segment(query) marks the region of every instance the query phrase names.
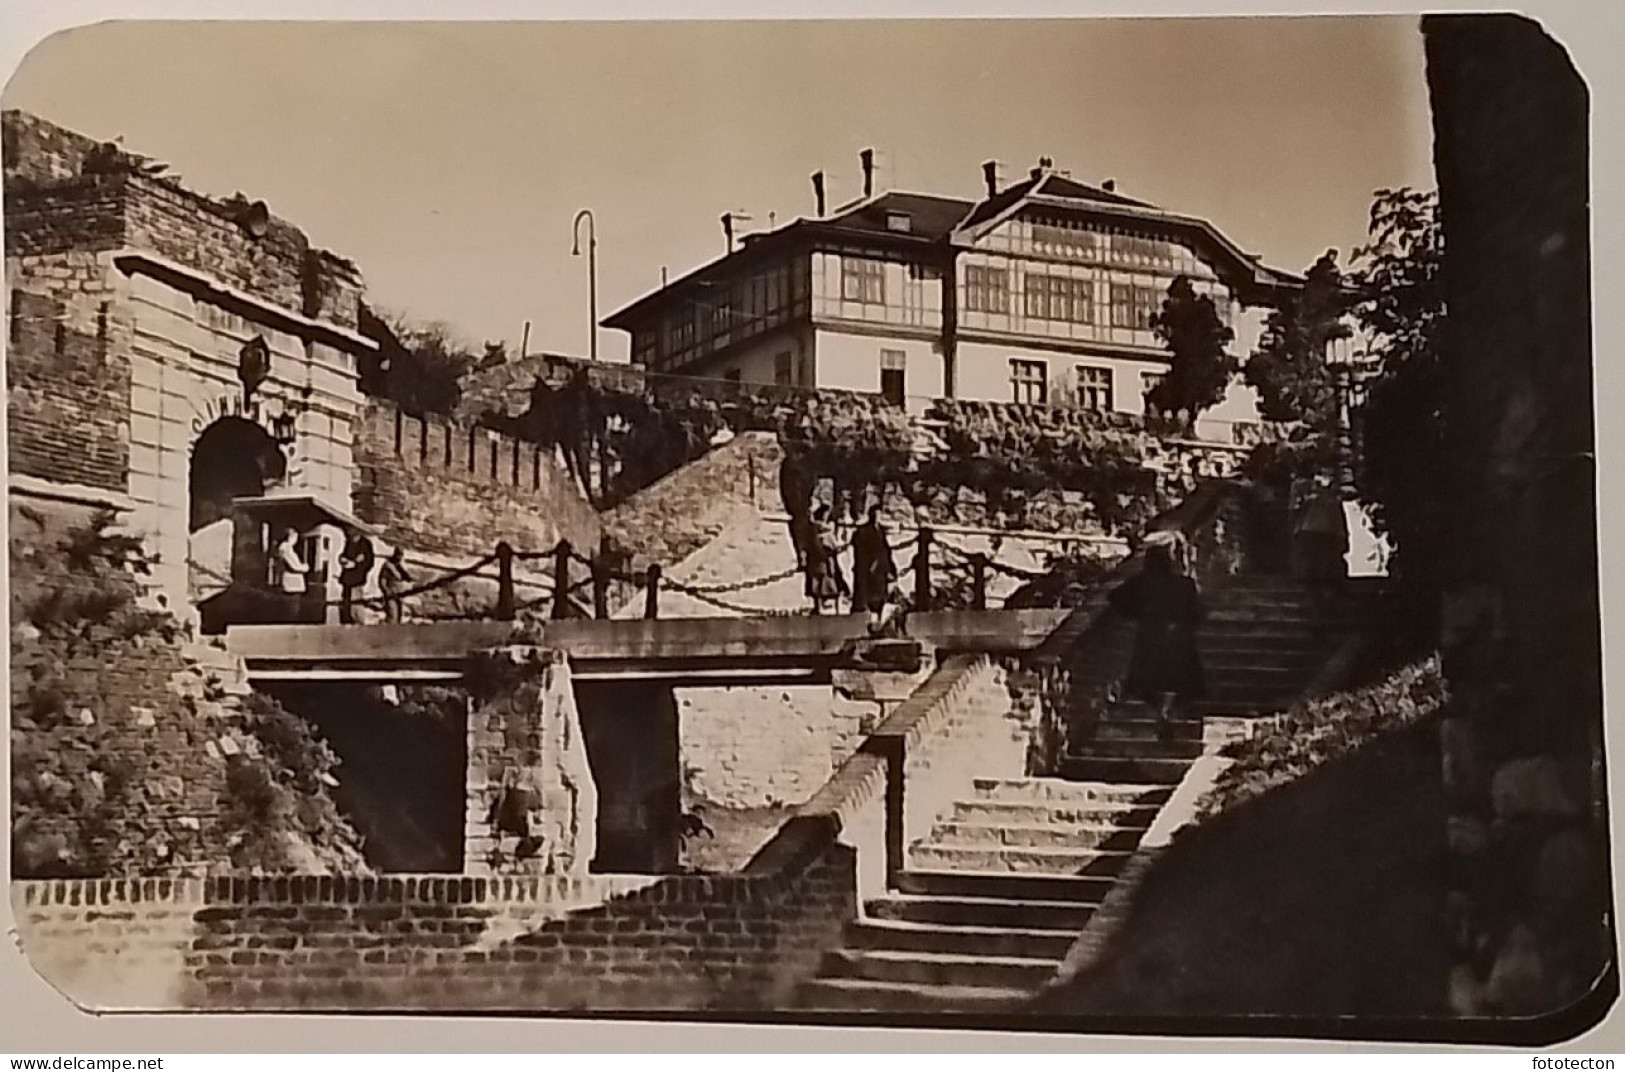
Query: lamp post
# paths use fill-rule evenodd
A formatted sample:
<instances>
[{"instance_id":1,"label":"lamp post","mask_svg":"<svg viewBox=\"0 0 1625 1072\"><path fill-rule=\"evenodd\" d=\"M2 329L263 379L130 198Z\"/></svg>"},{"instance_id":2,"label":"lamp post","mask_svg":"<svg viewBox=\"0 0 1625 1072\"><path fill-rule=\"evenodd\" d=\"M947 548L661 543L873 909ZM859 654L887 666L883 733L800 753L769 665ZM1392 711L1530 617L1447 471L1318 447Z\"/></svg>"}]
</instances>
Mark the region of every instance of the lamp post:
<instances>
[{"instance_id":1,"label":"lamp post","mask_svg":"<svg viewBox=\"0 0 1625 1072\"><path fill-rule=\"evenodd\" d=\"M590 357L592 361L597 362L597 285L595 221L591 209L583 209L577 213L572 226L574 243L571 256L581 256L580 225L584 218L587 223L587 251L589 274Z\"/></svg>"}]
</instances>

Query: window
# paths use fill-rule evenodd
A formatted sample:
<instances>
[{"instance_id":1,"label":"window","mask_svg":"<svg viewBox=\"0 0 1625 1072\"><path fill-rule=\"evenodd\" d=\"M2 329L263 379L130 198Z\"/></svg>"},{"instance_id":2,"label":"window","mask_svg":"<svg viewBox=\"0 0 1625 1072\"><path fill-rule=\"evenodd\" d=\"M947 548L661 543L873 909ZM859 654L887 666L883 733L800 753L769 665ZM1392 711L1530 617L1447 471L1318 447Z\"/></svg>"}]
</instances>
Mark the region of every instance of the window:
<instances>
[{"instance_id":1,"label":"window","mask_svg":"<svg viewBox=\"0 0 1625 1072\"><path fill-rule=\"evenodd\" d=\"M694 321L691 315L685 315L681 319L668 323L668 344L670 352L679 353L692 347L694 343L695 329Z\"/></svg>"},{"instance_id":2,"label":"window","mask_svg":"<svg viewBox=\"0 0 1625 1072\"><path fill-rule=\"evenodd\" d=\"M885 266L883 262L850 256L842 256L842 296L844 300L864 302L870 304L885 304Z\"/></svg>"},{"instance_id":3,"label":"window","mask_svg":"<svg viewBox=\"0 0 1625 1072\"><path fill-rule=\"evenodd\" d=\"M909 214L898 212L889 212L886 217L886 226L890 232L911 233L911 218Z\"/></svg>"},{"instance_id":4,"label":"window","mask_svg":"<svg viewBox=\"0 0 1625 1072\"><path fill-rule=\"evenodd\" d=\"M904 405L906 394L906 352L898 350L881 350L880 355L880 385L882 397L888 404L900 407Z\"/></svg>"},{"instance_id":5,"label":"window","mask_svg":"<svg viewBox=\"0 0 1625 1072\"><path fill-rule=\"evenodd\" d=\"M794 382L794 375L793 352L786 350L775 355L774 366L775 383L780 386L791 386Z\"/></svg>"},{"instance_id":6,"label":"window","mask_svg":"<svg viewBox=\"0 0 1625 1072\"><path fill-rule=\"evenodd\" d=\"M1030 318L1079 323L1092 323L1094 319L1093 302L1093 282L1090 280L1028 273L1024 278L1026 315Z\"/></svg>"},{"instance_id":7,"label":"window","mask_svg":"<svg viewBox=\"0 0 1625 1072\"><path fill-rule=\"evenodd\" d=\"M1012 359L1010 363L1011 373L1012 401L1019 404L1045 404L1047 400L1047 369L1046 362Z\"/></svg>"},{"instance_id":8,"label":"window","mask_svg":"<svg viewBox=\"0 0 1625 1072\"><path fill-rule=\"evenodd\" d=\"M1079 365L1076 370L1078 404L1083 408L1099 412L1111 412L1114 408L1112 371L1109 367L1089 366Z\"/></svg>"},{"instance_id":9,"label":"window","mask_svg":"<svg viewBox=\"0 0 1625 1072\"><path fill-rule=\"evenodd\" d=\"M967 309L971 311L1003 313L1008 312L1008 273L1006 269L972 265L968 265L966 274L967 294Z\"/></svg>"},{"instance_id":10,"label":"window","mask_svg":"<svg viewBox=\"0 0 1625 1072\"><path fill-rule=\"evenodd\" d=\"M1111 288L1111 323L1113 327L1141 330L1150 330L1152 317L1159 311L1160 304L1157 291L1150 287L1128 284L1112 283Z\"/></svg>"}]
</instances>

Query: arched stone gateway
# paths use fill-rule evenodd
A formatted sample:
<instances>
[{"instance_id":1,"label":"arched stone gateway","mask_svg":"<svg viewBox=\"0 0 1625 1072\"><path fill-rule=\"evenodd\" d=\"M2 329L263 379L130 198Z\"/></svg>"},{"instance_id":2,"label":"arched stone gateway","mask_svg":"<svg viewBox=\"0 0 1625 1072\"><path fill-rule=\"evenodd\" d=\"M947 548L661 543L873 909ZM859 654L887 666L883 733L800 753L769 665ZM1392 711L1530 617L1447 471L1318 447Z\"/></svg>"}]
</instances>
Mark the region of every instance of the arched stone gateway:
<instances>
[{"instance_id":1,"label":"arched stone gateway","mask_svg":"<svg viewBox=\"0 0 1625 1072\"><path fill-rule=\"evenodd\" d=\"M231 500L244 496L257 496L280 484L287 476L287 459L274 437L257 423L242 417L226 416L216 420L205 429L192 448L189 475L189 531L194 534L230 516Z\"/></svg>"},{"instance_id":2,"label":"arched stone gateway","mask_svg":"<svg viewBox=\"0 0 1625 1072\"><path fill-rule=\"evenodd\" d=\"M191 447L188 471L188 589L193 602L225 589L230 582L233 557L234 529L231 514L234 499L261 495L285 483L289 473L288 460L281 445L262 425L244 416L225 415L208 423Z\"/></svg>"}]
</instances>

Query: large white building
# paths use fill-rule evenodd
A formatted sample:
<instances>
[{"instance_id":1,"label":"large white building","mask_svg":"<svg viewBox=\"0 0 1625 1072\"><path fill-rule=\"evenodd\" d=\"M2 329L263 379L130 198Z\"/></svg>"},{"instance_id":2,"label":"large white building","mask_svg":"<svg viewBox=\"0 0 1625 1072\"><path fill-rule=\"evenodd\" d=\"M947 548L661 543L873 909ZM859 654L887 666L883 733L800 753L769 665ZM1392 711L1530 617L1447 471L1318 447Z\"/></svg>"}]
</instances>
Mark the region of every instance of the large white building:
<instances>
[{"instance_id":1,"label":"large white building","mask_svg":"<svg viewBox=\"0 0 1625 1072\"><path fill-rule=\"evenodd\" d=\"M1043 160L1024 181L999 190L992 163L984 167L988 195L980 202L896 191L872 195L834 211L745 237L725 256L678 279L610 316L604 324L631 334L631 361L657 372L766 384L876 392L915 411L942 397L1087 407L1131 413L1144 412L1144 394L1168 368L1168 355L1150 327L1171 282L1181 275L1214 298L1219 314L1234 331L1237 356L1251 353L1270 305L1302 280L1262 264L1204 219L1173 213L1117 193L1110 181L1097 188L1074 181ZM1230 441L1258 419L1253 392L1238 381L1197 427L1202 438ZM865 189L873 182L865 153ZM813 179L821 203L822 176Z\"/></svg>"}]
</instances>

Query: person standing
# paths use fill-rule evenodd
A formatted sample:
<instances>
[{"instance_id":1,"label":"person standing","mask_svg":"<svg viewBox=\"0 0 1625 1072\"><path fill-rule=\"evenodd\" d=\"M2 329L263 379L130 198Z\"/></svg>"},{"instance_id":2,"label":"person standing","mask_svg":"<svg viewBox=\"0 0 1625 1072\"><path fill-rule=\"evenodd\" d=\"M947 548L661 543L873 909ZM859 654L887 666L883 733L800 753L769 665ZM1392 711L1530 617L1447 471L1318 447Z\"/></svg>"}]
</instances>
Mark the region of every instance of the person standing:
<instances>
[{"instance_id":1,"label":"person standing","mask_svg":"<svg viewBox=\"0 0 1625 1072\"><path fill-rule=\"evenodd\" d=\"M402 548L396 547L380 569L379 576L379 585L384 604L386 623L399 624L403 618L403 600L402 593L411 580L410 575L404 565L404 557Z\"/></svg>"},{"instance_id":2,"label":"person standing","mask_svg":"<svg viewBox=\"0 0 1625 1072\"><path fill-rule=\"evenodd\" d=\"M806 568L809 547L812 541L810 515L812 495L812 479L805 462L798 454L787 452L779 468L779 489L783 506L789 519L789 530L798 568Z\"/></svg>"},{"instance_id":3,"label":"person standing","mask_svg":"<svg viewBox=\"0 0 1625 1072\"><path fill-rule=\"evenodd\" d=\"M1328 476L1318 475L1300 480L1294 487L1294 526L1295 574L1301 579L1321 584L1331 583L1347 575L1346 556L1349 543L1348 527L1341 500Z\"/></svg>"},{"instance_id":4,"label":"person standing","mask_svg":"<svg viewBox=\"0 0 1625 1072\"><path fill-rule=\"evenodd\" d=\"M896 573L892 552L884 530L879 521L880 506L870 506L866 521L855 530L852 538L853 558L853 611L864 610L877 619L886 605Z\"/></svg>"},{"instance_id":5,"label":"person standing","mask_svg":"<svg viewBox=\"0 0 1625 1072\"><path fill-rule=\"evenodd\" d=\"M1112 609L1136 622L1136 634L1125 689L1128 695L1155 708L1164 731L1169 728L1177 707L1201 695L1206 687L1197 641L1197 627L1206 613L1194 580L1176 571L1171 541L1158 541L1147 546L1143 569L1112 592L1109 598Z\"/></svg>"},{"instance_id":6,"label":"person standing","mask_svg":"<svg viewBox=\"0 0 1625 1072\"><path fill-rule=\"evenodd\" d=\"M346 535L346 542L339 561L340 569L339 577L341 588L340 621L345 624L355 624L355 614L354 603L357 593L362 591L367 584L375 562L375 555L370 539L358 529L349 529Z\"/></svg>"},{"instance_id":7,"label":"person standing","mask_svg":"<svg viewBox=\"0 0 1625 1072\"><path fill-rule=\"evenodd\" d=\"M286 620L297 621L301 614L303 598L307 592L306 576L310 569L300 552L298 532L290 528L285 530L273 558L273 569L275 576L275 586L283 606L283 613Z\"/></svg>"},{"instance_id":8,"label":"person standing","mask_svg":"<svg viewBox=\"0 0 1625 1072\"><path fill-rule=\"evenodd\" d=\"M840 547L834 526L829 517L830 511L828 505L820 505L814 510L807 562L808 594L813 600L813 614L822 614L826 603L838 614L840 597L850 594L841 571L839 557Z\"/></svg>"}]
</instances>

